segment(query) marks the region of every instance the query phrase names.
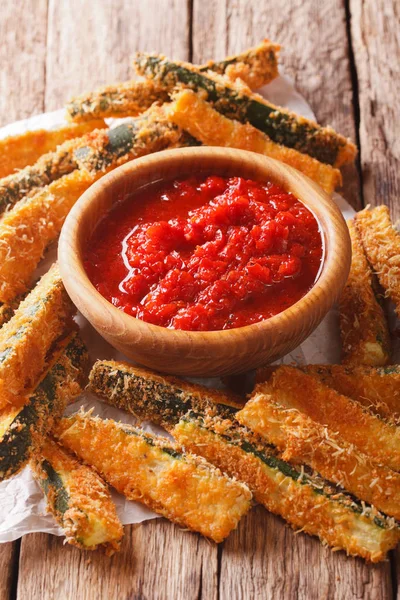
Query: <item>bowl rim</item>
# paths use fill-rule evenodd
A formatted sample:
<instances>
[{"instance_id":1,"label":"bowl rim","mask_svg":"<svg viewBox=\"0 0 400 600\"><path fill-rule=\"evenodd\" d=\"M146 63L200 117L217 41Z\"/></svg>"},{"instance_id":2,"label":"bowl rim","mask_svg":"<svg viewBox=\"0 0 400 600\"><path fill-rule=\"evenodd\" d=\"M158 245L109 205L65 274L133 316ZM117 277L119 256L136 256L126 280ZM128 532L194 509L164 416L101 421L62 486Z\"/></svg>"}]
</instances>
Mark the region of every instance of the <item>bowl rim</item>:
<instances>
[{"instance_id":1,"label":"bowl rim","mask_svg":"<svg viewBox=\"0 0 400 600\"><path fill-rule=\"evenodd\" d=\"M58 259L61 275L68 292L72 282L80 295L91 296L92 317L95 312L101 321L105 319L98 307L120 320L125 330L136 330L141 339L148 337L157 337L163 347L174 344L191 351L197 342L208 346L211 351L214 346L220 347L222 340L238 342L244 333L249 338L270 334L278 330L282 319L295 321L308 312L309 301L338 279L343 279L343 265L347 266L346 279L350 268L351 248L347 225L340 210L324 190L306 176L290 166L263 155L248 151L221 147L200 146L202 147L169 149L132 160L110 171L89 187L76 202L67 217L61 232L58 250ZM157 165L164 160L190 162L194 159L209 159L212 154L213 160L226 162L227 156L240 169L241 164L251 162L267 172L267 178L274 180L278 171L284 172L288 190L298 182L319 200L311 207L307 201L295 194L302 203L313 213L319 224L323 239L324 253L323 263L317 280L308 292L298 301L283 311L269 318L249 325L225 330L197 331L172 329L152 324L132 316L119 309L100 294L90 280L84 267L78 241L80 216L86 212L99 194L104 194L104 189L108 192L124 178L140 174L140 170L144 168L157 170ZM163 177L154 178L153 182L162 180L167 181L179 176L174 174L171 178ZM83 312L84 316L91 318Z\"/></svg>"}]
</instances>

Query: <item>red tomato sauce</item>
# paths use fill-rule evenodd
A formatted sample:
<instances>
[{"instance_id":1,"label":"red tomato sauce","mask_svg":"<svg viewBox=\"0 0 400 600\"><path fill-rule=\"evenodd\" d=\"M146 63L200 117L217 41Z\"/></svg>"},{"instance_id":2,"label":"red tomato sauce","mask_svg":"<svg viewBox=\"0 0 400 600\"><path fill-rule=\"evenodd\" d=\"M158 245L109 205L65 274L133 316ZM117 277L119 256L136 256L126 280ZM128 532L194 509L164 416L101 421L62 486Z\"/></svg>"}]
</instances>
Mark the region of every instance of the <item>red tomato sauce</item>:
<instances>
[{"instance_id":1,"label":"red tomato sauce","mask_svg":"<svg viewBox=\"0 0 400 600\"><path fill-rule=\"evenodd\" d=\"M86 247L84 261L89 278L100 293L115 306L129 314L150 323L170 328L197 331L223 330L252 324L277 314L294 304L308 292L317 279L323 257L323 244L318 224L313 214L294 196L273 183L261 183L237 177L230 178L193 176L189 178L147 187L115 206L98 225Z\"/></svg>"}]
</instances>

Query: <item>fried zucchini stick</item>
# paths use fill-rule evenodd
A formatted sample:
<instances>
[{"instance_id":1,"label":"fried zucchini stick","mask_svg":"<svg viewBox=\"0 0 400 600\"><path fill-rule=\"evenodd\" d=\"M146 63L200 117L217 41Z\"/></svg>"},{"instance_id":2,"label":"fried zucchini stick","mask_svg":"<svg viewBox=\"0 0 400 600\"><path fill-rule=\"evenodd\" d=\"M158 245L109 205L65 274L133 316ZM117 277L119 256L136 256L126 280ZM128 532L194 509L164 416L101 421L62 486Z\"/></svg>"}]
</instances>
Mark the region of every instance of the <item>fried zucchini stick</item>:
<instances>
[{"instance_id":1,"label":"fried zucchini stick","mask_svg":"<svg viewBox=\"0 0 400 600\"><path fill-rule=\"evenodd\" d=\"M87 133L94 130L106 127L104 120L99 119L97 120L89 120L85 123L81 124L70 123L57 129L28 131L20 135L7 137L0 140L0 178L6 177L17 169L21 169L29 165L33 165L43 154L54 151L59 145L68 140L82 136Z\"/></svg>"},{"instance_id":2,"label":"fried zucchini stick","mask_svg":"<svg viewBox=\"0 0 400 600\"><path fill-rule=\"evenodd\" d=\"M47 274L43 276L31 293L21 303L11 320L0 329L0 409L10 403L15 407L20 406L23 399L20 395L25 393L25 388L33 385L36 379L46 366L47 355L52 345L68 326L76 309L66 292L61 279L57 265L54 265Z\"/></svg>"},{"instance_id":3,"label":"fried zucchini stick","mask_svg":"<svg viewBox=\"0 0 400 600\"><path fill-rule=\"evenodd\" d=\"M19 295L12 300L7 303L0 303L0 328L7 322L9 321L15 312L18 307L24 296L23 295Z\"/></svg>"},{"instance_id":4,"label":"fried zucchini stick","mask_svg":"<svg viewBox=\"0 0 400 600\"><path fill-rule=\"evenodd\" d=\"M76 122L83 122L89 119L100 118L135 116L145 111L154 103L160 103L168 101L169 97L167 91L151 80L141 81L134 80L118 84L99 88L95 91L72 98L68 103L66 107L69 118ZM221 75L225 75L232 80L241 79L253 90L273 80L278 75L277 56L280 47L265 39L261 44L238 55L229 57L220 62L210 61L198 69L202 71L213 71Z\"/></svg>"},{"instance_id":5,"label":"fried zucchini stick","mask_svg":"<svg viewBox=\"0 0 400 600\"><path fill-rule=\"evenodd\" d=\"M372 209L367 208L356 214L355 218L355 222L361 237L365 252L370 263L377 275L379 281L387 296L395 303L397 315L400 315L400 235L394 228L390 218L389 207L381 205Z\"/></svg>"},{"instance_id":6,"label":"fried zucchini stick","mask_svg":"<svg viewBox=\"0 0 400 600\"><path fill-rule=\"evenodd\" d=\"M399 532L395 520L379 513L376 509L359 502L319 477L307 473L303 466L298 468L283 461L272 447L261 443L247 429L216 417L204 416L189 413L171 430L175 439L189 451L198 454L231 476L246 482L254 494L256 500L262 504L270 511L283 517L294 528L319 537L322 542L336 549L344 549L348 554L360 556L371 562L377 562L384 559L388 550L394 547L399 539Z\"/></svg>"},{"instance_id":7,"label":"fried zucchini stick","mask_svg":"<svg viewBox=\"0 0 400 600\"><path fill-rule=\"evenodd\" d=\"M51 429L56 421L62 414L68 402L81 393L81 383L88 358L86 349L80 339L78 334L74 332L59 345L53 354L47 370L32 391L26 393L23 406L19 407L10 406L0 411L0 480L7 479L21 470L29 460L33 452L41 446L44 437Z\"/></svg>"},{"instance_id":8,"label":"fried zucchini stick","mask_svg":"<svg viewBox=\"0 0 400 600\"><path fill-rule=\"evenodd\" d=\"M332 193L336 187L340 186L342 181L340 171L336 169L294 149L275 143L265 134L248 123L243 124L238 121L227 118L212 108L212 106L191 90L184 90L174 95L172 103L167 106L167 113L172 122L184 129L205 145L231 147L260 153L285 163L299 170L319 184L326 192Z\"/></svg>"},{"instance_id":9,"label":"fried zucchini stick","mask_svg":"<svg viewBox=\"0 0 400 600\"><path fill-rule=\"evenodd\" d=\"M323 365L308 365L299 367L303 371L318 378L325 386L335 389L338 393L351 398L382 418L395 421L400 419L400 365L389 365L385 367L377 368L365 366ZM257 370L256 375L256 382L261 383L269 380L273 373L278 367L265 367Z\"/></svg>"},{"instance_id":10,"label":"fried zucchini stick","mask_svg":"<svg viewBox=\"0 0 400 600\"><path fill-rule=\"evenodd\" d=\"M82 194L102 174L93 174L86 171L75 170L71 173L62 177L31 197L21 201L0 220L0 301L8 303L17 295L23 293L28 289L32 275L49 245L58 237L66 217L72 207Z\"/></svg>"},{"instance_id":11,"label":"fried zucchini stick","mask_svg":"<svg viewBox=\"0 0 400 600\"><path fill-rule=\"evenodd\" d=\"M82 414L75 414L61 420L55 427L55 436L70 450L76 453L79 458L93 466L104 479L118 491L131 500L137 500L168 519L188 529L199 532L216 542L222 542L237 525L240 519L250 509L252 496L246 485L232 480L200 458L185 453L168 439L150 435L136 428L109 420L103 420Z\"/></svg>"},{"instance_id":12,"label":"fried zucchini stick","mask_svg":"<svg viewBox=\"0 0 400 600\"><path fill-rule=\"evenodd\" d=\"M384 465L396 471L400 471L400 429L394 425L384 421L364 408L361 404L323 385L319 379L292 367L282 366L274 372L269 384L258 384L255 389L254 394L263 393L271 394L274 401L278 403L287 409L296 409L340 436L345 441L353 445L366 455L375 463Z\"/></svg>"},{"instance_id":13,"label":"fried zucchini stick","mask_svg":"<svg viewBox=\"0 0 400 600\"><path fill-rule=\"evenodd\" d=\"M228 117L244 122L248 122L265 133L275 142L295 149L328 164L338 167L345 163L353 161L356 155L356 147L348 140L335 132L332 128L319 126L318 124L270 103L260 96L252 93L247 86L228 82L218 74L204 73L189 63L173 62L160 55L137 53L134 62L137 72L149 78L169 92L178 86L188 87L196 91L205 90L208 101L212 103L215 109Z\"/></svg>"},{"instance_id":14,"label":"fried zucchini stick","mask_svg":"<svg viewBox=\"0 0 400 600\"><path fill-rule=\"evenodd\" d=\"M149 419L167 428L176 423L190 408L198 410L210 406L215 406L219 414L226 416L231 416L244 405L239 398L229 393L217 391L176 378L157 373L147 369L121 362L99 360L94 365L89 376L89 387L92 392L110 404L133 414L140 419Z\"/></svg>"},{"instance_id":15,"label":"fried zucchini stick","mask_svg":"<svg viewBox=\"0 0 400 600\"><path fill-rule=\"evenodd\" d=\"M342 344L342 363L352 365L360 365L381 366L387 364L390 359L390 336L384 312L375 295L373 287L373 274L366 258L359 233L353 222L348 220L348 225L352 246L352 261L350 273L347 282L339 300L340 320L340 329Z\"/></svg>"},{"instance_id":16,"label":"fried zucchini stick","mask_svg":"<svg viewBox=\"0 0 400 600\"><path fill-rule=\"evenodd\" d=\"M116 508L106 484L90 467L82 464L62 447L51 439L47 437L40 448L31 459L30 463L35 479L39 484L47 500L48 511L52 513L56 521L64 531L67 542L84 550L94 550L103 545L109 554L119 550L123 532L123 527L116 513Z\"/></svg>"},{"instance_id":17,"label":"fried zucchini stick","mask_svg":"<svg viewBox=\"0 0 400 600\"><path fill-rule=\"evenodd\" d=\"M333 433L326 427L314 421L299 411L285 408L275 402L265 387L262 393L256 393L243 409L236 414L236 418L240 423L261 436L264 441L274 445L283 453L281 458L297 464L306 464L326 479L335 483L352 493L359 499L367 502L386 514L400 520L400 474L386 467L375 465L362 453L355 449L353 445L343 441L337 434Z\"/></svg>"}]
</instances>

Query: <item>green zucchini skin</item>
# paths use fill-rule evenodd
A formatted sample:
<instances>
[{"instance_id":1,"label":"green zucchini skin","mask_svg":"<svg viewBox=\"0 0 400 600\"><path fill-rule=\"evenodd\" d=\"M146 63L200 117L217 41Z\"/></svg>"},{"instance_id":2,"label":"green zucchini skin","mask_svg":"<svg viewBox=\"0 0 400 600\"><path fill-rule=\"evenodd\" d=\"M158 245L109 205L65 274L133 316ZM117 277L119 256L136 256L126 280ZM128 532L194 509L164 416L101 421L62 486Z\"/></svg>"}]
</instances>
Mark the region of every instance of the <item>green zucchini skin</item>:
<instances>
[{"instance_id":1,"label":"green zucchini skin","mask_svg":"<svg viewBox=\"0 0 400 600\"><path fill-rule=\"evenodd\" d=\"M54 421L62 415L67 400L81 392L80 382L88 360L87 351L77 332L75 332L63 343L62 348L56 351L51 366L36 387L33 392L29 394L26 404L20 408L5 408L0 415L0 428L3 432L0 441L0 481L7 479L17 473L25 466L36 447L40 444L43 437L52 428Z\"/></svg>"},{"instance_id":2,"label":"green zucchini skin","mask_svg":"<svg viewBox=\"0 0 400 600\"><path fill-rule=\"evenodd\" d=\"M161 375L147 370L123 363L111 361L97 361L94 365L89 376L89 386L92 392L96 394L110 404L133 413L137 417L151 420L156 423L162 425L168 429L177 423L182 416L192 409L202 409L212 407L221 417L232 417L236 411L240 409L240 405L230 402L230 396L188 383L183 380Z\"/></svg>"},{"instance_id":3,"label":"green zucchini skin","mask_svg":"<svg viewBox=\"0 0 400 600\"><path fill-rule=\"evenodd\" d=\"M138 52L134 60L134 64L138 73L153 79L168 90L172 90L176 85L181 84L196 91L203 90L207 92L209 101L213 104L214 108L226 116L244 122L248 122L265 133L275 142L290 147L307 154L325 163L334 165L337 160L340 148L346 145L346 140L330 129L321 127L311 121L301 118L267 102L262 98L213 78L209 74L205 74L187 63L175 63L157 55L152 55Z\"/></svg>"}]
</instances>

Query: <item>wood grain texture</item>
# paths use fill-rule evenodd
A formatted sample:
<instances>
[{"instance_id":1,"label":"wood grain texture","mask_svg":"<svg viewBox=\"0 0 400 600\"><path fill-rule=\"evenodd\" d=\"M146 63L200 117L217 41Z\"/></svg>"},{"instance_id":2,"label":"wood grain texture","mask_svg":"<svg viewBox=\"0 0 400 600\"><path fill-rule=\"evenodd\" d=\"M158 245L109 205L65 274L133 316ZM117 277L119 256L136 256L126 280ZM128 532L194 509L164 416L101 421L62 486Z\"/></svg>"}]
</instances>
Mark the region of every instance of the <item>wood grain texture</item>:
<instances>
[{"instance_id":1,"label":"wood grain texture","mask_svg":"<svg viewBox=\"0 0 400 600\"><path fill-rule=\"evenodd\" d=\"M400 217L400 141L398 129L399 116L397 102L400 95L400 5L398 0L366 0L351 0L350 5L354 55L359 87L361 161L365 204L387 204L391 210L392 217L396 219Z\"/></svg>"},{"instance_id":2,"label":"wood grain texture","mask_svg":"<svg viewBox=\"0 0 400 600\"><path fill-rule=\"evenodd\" d=\"M42 112L44 108L47 13L47 0L36 0L33 7L32 0L22 0L17 4L11 0L5 0L1 2L0 17L0 126Z\"/></svg>"},{"instance_id":3,"label":"wood grain texture","mask_svg":"<svg viewBox=\"0 0 400 600\"><path fill-rule=\"evenodd\" d=\"M138 50L167 52L179 59L187 59L189 55L189 25L188 2L184 0L142 0L120 0L116 1L98 0L95 4L89 0L71 0L67 1L49 0L48 41L46 68L46 81L45 110L60 109L71 96L89 91L105 83L110 84L132 78L133 74L131 63L134 52Z\"/></svg>"},{"instance_id":4,"label":"wood grain texture","mask_svg":"<svg viewBox=\"0 0 400 600\"><path fill-rule=\"evenodd\" d=\"M0 545L0 596L2 600L7 600L12 597L16 584L18 572L18 565L17 548L18 542L11 542Z\"/></svg>"},{"instance_id":5,"label":"wood grain texture","mask_svg":"<svg viewBox=\"0 0 400 600\"><path fill-rule=\"evenodd\" d=\"M17 598L25 600L118 600L123 599L142 600L168 600L204 598L217 600L217 546L194 534L183 531L163 518L137 525L126 527L121 552L110 558L99 552L84 552L64 544L62 538L41 534L33 534L24 537L21 551Z\"/></svg>"},{"instance_id":6,"label":"wood grain texture","mask_svg":"<svg viewBox=\"0 0 400 600\"><path fill-rule=\"evenodd\" d=\"M346 20L344 0L331 0L327 2L304 2L300 0L286 0L282 10L277 10L276 4L271 0L260 2L245 0L221 0L210 7L212 3L202 0L194 0L193 21L193 62L201 63L211 56L219 59L228 54L232 54L256 43L266 37L281 44L280 63L284 68L284 72L292 77L298 90L309 102L321 124L330 124L339 132L355 140L356 134L353 105L353 93L350 69L349 50L346 31ZM344 178L343 194L354 207L361 206L358 176L356 166L348 166L343 170Z\"/></svg>"}]
</instances>

